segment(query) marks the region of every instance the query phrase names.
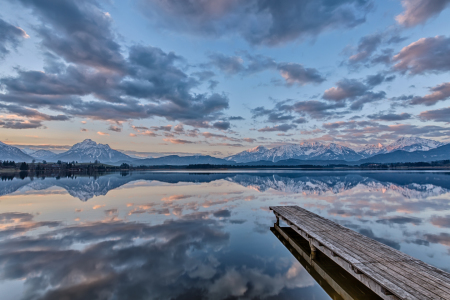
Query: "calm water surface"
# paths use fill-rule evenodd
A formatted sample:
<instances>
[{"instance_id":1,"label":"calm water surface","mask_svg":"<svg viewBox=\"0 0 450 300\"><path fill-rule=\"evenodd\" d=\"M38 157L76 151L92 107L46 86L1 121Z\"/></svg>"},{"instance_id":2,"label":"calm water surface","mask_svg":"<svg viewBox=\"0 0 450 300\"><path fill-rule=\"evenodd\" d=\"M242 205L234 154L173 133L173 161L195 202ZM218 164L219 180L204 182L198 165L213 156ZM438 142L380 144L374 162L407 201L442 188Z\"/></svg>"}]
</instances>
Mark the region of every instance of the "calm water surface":
<instances>
[{"instance_id":1,"label":"calm water surface","mask_svg":"<svg viewBox=\"0 0 450 300\"><path fill-rule=\"evenodd\" d=\"M0 187L0 298L4 300L21 299L331 299L328 295L269 229L276 220L267 207L274 205L298 205L442 269L450 272L450 173L440 172L255 172L225 173L193 173L135 172L128 174L115 173L98 177L24 178L3 175Z\"/></svg>"}]
</instances>

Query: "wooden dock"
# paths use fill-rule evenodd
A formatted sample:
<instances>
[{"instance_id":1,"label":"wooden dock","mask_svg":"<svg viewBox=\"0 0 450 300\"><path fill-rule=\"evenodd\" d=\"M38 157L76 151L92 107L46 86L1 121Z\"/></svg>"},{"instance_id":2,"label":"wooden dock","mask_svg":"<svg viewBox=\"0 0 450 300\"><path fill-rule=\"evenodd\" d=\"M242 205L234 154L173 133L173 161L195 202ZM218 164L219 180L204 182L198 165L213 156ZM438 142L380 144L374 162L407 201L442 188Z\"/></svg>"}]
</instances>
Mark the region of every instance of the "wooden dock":
<instances>
[{"instance_id":1,"label":"wooden dock","mask_svg":"<svg viewBox=\"0 0 450 300\"><path fill-rule=\"evenodd\" d=\"M329 258L322 254L318 253L315 259L311 259L311 251L308 241L299 235L290 227L280 227L276 224L270 229L273 233L285 246L329 296L332 300L380 300L381 298L377 295Z\"/></svg>"},{"instance_id":2,"label":"wooden dock","mask_svg":"<svg viewBox=\"0 0 450 300\"><path fill-rule=\"evenodd\" d=\"M311 253L311 259L315 260L318 252L328 257L376 294L383 299L409 299L413 300L436 299L450 299L450 274L383 244L297 206L276 206L270 208L276 215L278 225L280 219L287 223L291 228L309 242Z\"/></svg>"}]
</instances>

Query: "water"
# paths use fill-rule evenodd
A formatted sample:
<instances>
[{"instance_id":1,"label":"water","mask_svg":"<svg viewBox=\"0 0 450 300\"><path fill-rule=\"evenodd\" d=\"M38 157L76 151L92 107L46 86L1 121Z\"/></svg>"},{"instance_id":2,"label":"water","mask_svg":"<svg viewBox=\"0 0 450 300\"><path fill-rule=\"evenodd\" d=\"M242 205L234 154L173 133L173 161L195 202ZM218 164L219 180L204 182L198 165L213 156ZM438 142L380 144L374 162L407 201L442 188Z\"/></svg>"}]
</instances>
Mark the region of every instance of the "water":
<instances>
[{"instance_id":1,"label":"water","mask_svg":"<svg viewBox=\"0 0 450 300\"><path fill-rule=\"evenodd\" d=\"M0 190L0 294L2 300L29 299L331 299L328 294L270 230L276 220L267 207L274 205L298 205L314 212L444 270L450 271L450 172L261 172L198 173L138 172L127 174L115 173L97 177L83 176L48 178L1 175Z\"/></svg>"}]
</instances>

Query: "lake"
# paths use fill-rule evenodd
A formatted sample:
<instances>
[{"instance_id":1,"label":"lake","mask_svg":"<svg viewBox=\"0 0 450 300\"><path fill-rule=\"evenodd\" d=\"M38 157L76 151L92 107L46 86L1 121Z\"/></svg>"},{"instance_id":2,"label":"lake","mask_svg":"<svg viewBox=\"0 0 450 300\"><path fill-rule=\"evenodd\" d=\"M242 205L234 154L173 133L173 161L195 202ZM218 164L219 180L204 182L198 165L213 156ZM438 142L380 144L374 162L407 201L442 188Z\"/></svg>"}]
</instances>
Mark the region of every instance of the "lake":
<instances>
[{"instance_id":1,"label":"lake","mask_svg":"<svg viewBox=\"0 0 450 300\"><path fill-rule=\"evenodd\" d=\"M297 205L444 270L450 271L450 172L372 172L235 171L229 172L139 172L106 174L101 176L30 177L1 174L0 191L0 294L2 300L29 299L332 299L327 292L272 232L271 228L276 220L269 207L273 205Z\"/></svg>"}]
</instances>

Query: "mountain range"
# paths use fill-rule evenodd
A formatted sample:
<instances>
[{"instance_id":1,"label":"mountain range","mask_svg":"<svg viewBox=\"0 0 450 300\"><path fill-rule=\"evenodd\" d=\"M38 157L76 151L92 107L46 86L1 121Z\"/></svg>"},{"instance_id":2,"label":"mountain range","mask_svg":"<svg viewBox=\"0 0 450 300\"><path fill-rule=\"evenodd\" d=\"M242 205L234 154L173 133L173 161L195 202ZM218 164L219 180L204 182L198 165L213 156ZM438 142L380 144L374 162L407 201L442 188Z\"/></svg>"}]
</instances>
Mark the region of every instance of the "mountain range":
<instances>
[{"instance_id":1,"label":"mountain range","mask_svg":"<svg viewBox=\"0 0 450 300\"><path fill-rule=\"evenodd\" d=\"M276 162L289 159L306 160L342 160L350 162L365 159L377 155L390 153L399 150L408 152L423 151L427 151L445 145L445 144L432 140L415 137L401 138L386 147L381 144L373 145L367 145L361 148L354 150L350 148L332 143L328 145L316 142L310 143L305 142L297 145L283 145L269 149L265 147L261 146L244 151L226 158L229 161L234 161L238 163L245 163L259 161L269 161Z\"/></svg>"},{"instance_id":2,"label":"mountain range","mask_svg":"<svg viewBox=\"0 0 450 300\"><path fill-rule=\"evenodd\" d=\"M13 160L17 162L45 161L54 162L59 160L69 162L75 161L82 163L98 161L116 165L127 163L135 165L174 165L207 164L223 165L230 164L271 165L317 165L340 164L384 163L433 161L450 159L450 145L435 141L416 137L401 138L389 145L385 146L381 144L369 145L354 149L333 143L327 145L317 142L284 145L272 148L260 146L241 152L223 159L205 155L182 156L172 155L156 158L137 159L129 156L119 151L112 149L109 145L97 143L89 138L72 146L68 151L57 154L47 150L34 151L27 148L21 149L0 142L0 160Z\"/></svg>"}]
</instances>

